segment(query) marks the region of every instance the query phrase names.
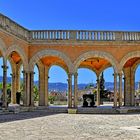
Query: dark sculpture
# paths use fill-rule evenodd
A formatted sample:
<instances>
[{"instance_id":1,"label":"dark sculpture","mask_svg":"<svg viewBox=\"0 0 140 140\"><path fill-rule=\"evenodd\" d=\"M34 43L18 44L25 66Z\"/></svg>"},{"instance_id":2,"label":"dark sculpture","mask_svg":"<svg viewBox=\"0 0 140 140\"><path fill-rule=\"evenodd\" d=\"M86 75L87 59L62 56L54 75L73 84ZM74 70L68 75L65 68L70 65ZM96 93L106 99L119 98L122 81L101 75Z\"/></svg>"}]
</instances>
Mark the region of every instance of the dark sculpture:
<instances>
[{"instance_id":1,"label":"dark sculpture","mask_svg":"<svg viewBox=\"0 0 140 140\"><path fill-rule=\"evenodd\" d=\"M20 104L21 92L17 92L16 95L16 103L19 104Z\"/></svg>"},{"instance_id":2,"label":"dark sculpture","mask_svg":"<svg viewBox=\"0 0 140 140\"><path fill-rule=\"evenodd\" d=\"M94 107L95 103L94 98L94 94L84 94L83 97L83 107ZM90 105L88 105L88 102L90 102Z\"/></svg>"}]
</instances>

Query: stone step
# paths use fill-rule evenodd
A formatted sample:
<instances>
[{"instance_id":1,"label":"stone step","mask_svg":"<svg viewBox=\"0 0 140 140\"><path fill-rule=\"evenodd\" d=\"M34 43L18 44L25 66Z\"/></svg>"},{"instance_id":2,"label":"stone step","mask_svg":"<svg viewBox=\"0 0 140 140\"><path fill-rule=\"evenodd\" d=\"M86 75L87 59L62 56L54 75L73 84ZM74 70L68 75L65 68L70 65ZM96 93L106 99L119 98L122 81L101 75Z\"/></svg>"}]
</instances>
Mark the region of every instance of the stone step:
<instances>
[{"instance_id":1,"label":"stone step","mask_svg":"<svg viewBox=\"0 0 140 140\"><path fill-rule=\"evenodd\" d=\"M112 109L108 108L110 109L104 108L78 108L77 113L80 114L117 114L120 112L118 110L111 108Z\"/></svg>"}]
</instances>

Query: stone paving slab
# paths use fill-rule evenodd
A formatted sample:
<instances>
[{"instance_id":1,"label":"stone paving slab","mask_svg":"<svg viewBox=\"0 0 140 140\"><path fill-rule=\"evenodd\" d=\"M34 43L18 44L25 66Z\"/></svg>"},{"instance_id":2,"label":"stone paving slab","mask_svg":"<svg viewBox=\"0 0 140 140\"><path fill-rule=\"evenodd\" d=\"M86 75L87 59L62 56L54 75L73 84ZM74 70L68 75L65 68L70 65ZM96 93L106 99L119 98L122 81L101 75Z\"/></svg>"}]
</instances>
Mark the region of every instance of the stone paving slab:
<instances>
[{"instance_id":1,"label":"stone paving slab","mask_svg":"<svg viewBox=\"0 0 140 140\"><path fill-rule=\"evenodd\" d=\"M140 114L118 115L98 115L76 114L54 114L43 111L38 111L36 112L26 112L17 114L3 115L0 116L0 140L140 140Z\"/></svg>"}]
</instances>

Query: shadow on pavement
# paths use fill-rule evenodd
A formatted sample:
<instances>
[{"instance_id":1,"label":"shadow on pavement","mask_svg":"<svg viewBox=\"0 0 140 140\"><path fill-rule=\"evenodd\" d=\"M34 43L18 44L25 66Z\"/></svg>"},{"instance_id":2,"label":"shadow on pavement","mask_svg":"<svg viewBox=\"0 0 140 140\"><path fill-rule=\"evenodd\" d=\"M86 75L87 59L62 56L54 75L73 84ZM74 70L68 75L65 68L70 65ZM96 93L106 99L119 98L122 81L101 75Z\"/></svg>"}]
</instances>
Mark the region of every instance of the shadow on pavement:
<instances>
[{"instance_id":1,"label":"shadow on pavement","mask_svg":"<svg viewBox=\"0 0 140 140\"><path fill-rule=\"evenodd\" d=\"M34 111L32 112L23 112L16 114L12 114L0 115L0 123L10 122L15 121L23 120L36 118L41 117L50 116L51 115L60 114L58 113L53 113L42 111Z\"/></svg>"}]
</instances>

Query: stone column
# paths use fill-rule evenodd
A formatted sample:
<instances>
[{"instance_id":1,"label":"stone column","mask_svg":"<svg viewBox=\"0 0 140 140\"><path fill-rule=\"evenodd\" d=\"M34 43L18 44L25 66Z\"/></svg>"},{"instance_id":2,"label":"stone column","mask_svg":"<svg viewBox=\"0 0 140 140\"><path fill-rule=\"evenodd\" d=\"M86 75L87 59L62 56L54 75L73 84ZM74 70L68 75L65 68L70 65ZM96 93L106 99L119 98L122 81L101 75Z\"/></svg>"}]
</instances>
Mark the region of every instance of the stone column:
<instances>
[{"instance_id":1,"label":"stone column","mask_svg":"<svg viewBox=\"0 0 140 140\"><path fill-rule=\"evenodd\" d=\"M122 104L122 73L119 73L119 105L121 108Z\"/></svg>"},{"instance_id":2,"label":"stone column","mask_svg":"<svg viewBox=\"0 0 140 140\"><path fill-rule=\"evenodd\" d=\"M117 107L117 75L118 74L114 73L114 107Z\"/></svg>"},{"instance_id":3,"label":"stone column","mask_svg":"<svg viewBox=\"0 0 140 140\"><path fill-rule=\"evenodd\" d=\"M16 77L15 73L13 73L12 75L11 73L12 81L12 86L11 90L12 88L11 93L11 102L12 104L16 104L16 79L15 81Z\"/></svg>"},{"instance_id":4,"label":"stone column","mask_svg":"<svg viewBox=\"0 0 140 140\"><path fill-rule=\"evenodd\" d=\"M45 66L40 66L39 79L39 105L42 106L48 106L48 68Z\"/></svg>"},{"instance_id":5,"label":"stone column","mask_svg":"<svg viewBox=\"0 0 140 140\"><path fill-rule=\"evenodd\" d=\"M124 98L125 102L125 106L130 106L131 104L131 91L132 93L131 88L131 67L126 67L128 68L124 68L125 80L125 100Z\"/></svg>"},{"instance_id":6,"label":"stone column","mask_svg":"<svg viewBox=\"0 0 140 140\"><path fill-rule=\"evenodd\" d=\"M16 79L15 78L16 84L16 92L19 92L20 90L20 69L21 65L16 65L16 71L15 75L16 73L15 77Z\"/></svg>"},{"instance_id":7,"label":"stone column","mask_svg":"<svg viewBox=\"0 0 140 140\"><path fill-rule=\"evenodd\" d=\"M131 104L129 105L134 106L135 106L135 74L133 68L131 71L131 80L130 78L131 82L130 80L131 86L130 84L131 90L131 95L130 96Z\"/></svg>"},{"instance_id":8,"label":"stone column","mask_svg":"<svg viewBox=\"0 0 140 140\"><path fill-rule=\"evenodd\" d=\"M77 108L77 81L78 73L75 73L74 76L74 108Z\"/></svg>"},{"instance_id":9,"label":"stone column","mask_svg":"<svg viewBox=\"0 0 140 140\"><path fill-rule=\"evenodd\" d=\"M30 106L34 106L34 90L33 92L34 84L34 72L29 72L30 76Z\"/></svg>"},{"instance_id":10,"label":"stone column","mask_svg":"<svg viewBox=\"0 0 140 140\"><path fill-rule=\"evenodd\" d=\"M24 89L24 105L27 106L34 106L34 94L33 90L34 82L34 72L27 71L29 72L24 71L23 74L24 87L23 85Z\"/></svg>"},{"instance_id":11,"label":"stone column","mask_svg":"<svg viewBox=\"0 0 140 140\"><path fill-rule=\"evenodd\" d=\"M45 68L42 64L40 67L39 65L39 106L45 106L45 89L44 91L45 85Z\"/></svg>"},{"instance_id":12,"label":"stone column","mask_svg":"<svg viewBox=\"0 0 140 140\"><path fill-rule=\"evenodd\" d=\"M16 93L20 91L20 65L13 63L12 67L13 67L12 73L13 72L11 75L12 79L12 84L11 82L12 86L11 90L12 88L11 93L11 100L12 104L16 104Z\"/></svg>"},{"instance_id":13,"label":"stone column","mask_svg":"<svg viewBox=\"0 0 140 140\"><path fill-rule=\"evenodd\" d=\"M24 70L23 72L23 104L24 106L28 106L28 102L27 99L28 101L27 97L28 99L27 94L28 93L27 86L28 88L27 83L27 74Z\"/></svg>"},{"instance_id":14,"label":"stone column","mask_svg":"<svg viewBox=\"0 0 140 140\"><path fill-rule=\"evenodd\" d=\"M30 72L27 71L26 74L26 85L27 83L26 87L27 91L26 89L26 94L27 96L26 95L27 106L30 106L31 104L31 93L30 95L31 91L31 85Z\"/></svg>"},{"instance_id":15,"label":"stone column","mask_svg":"<svg viewBox=\"0 0 140 140\"><path fill-rule=\"evenodd\" d=\"M126 87L125 83L126 85L125 79L125 75L123 79L124 81L124 107L126 105L125 101L126 95Z\"/></svg>"},{"instance_id":16,"label":"stone column","mask_svg":"<svg viewBox=\"0 0 140 140\"><path fill-rule=\"evenodd\" d=\"M3 59L3 67L2 65L3 71L3 107L7 108L7 67L8 69L7 65L7 61Z\"/></svg>"},{"instance_id":17,"label":"stone column","mask_svg":"<svg viewBox=\"0 0 140 140\"><path fill-rule=\"evenodd\" d=\"M97 77L97 106L101 105L100 104L100 80L98 75Z\"/></svg>"},{"instance_id":18,"label":"stone column","mask_svg":"<svg viewBox=\"0 0 140 140\"><path fill-rule=\"evenodd\" d=\"M45 106L46 106L50 105L48 103L49 94L48 96L49 93L48 92L48 82L49 78L48 73L48 67L45 66L45 89L44 87L45 91Z\"/></svg>"},{"instance_id":19,"label":"stone column","mask_svg":"<svg viewBox=\"0 0 140 140\"><path fill-rule=\"evenodd\" d=\"M72 108L72 74L70 72L68 75L68 108Z\"/></svg>"}]
</instances>

